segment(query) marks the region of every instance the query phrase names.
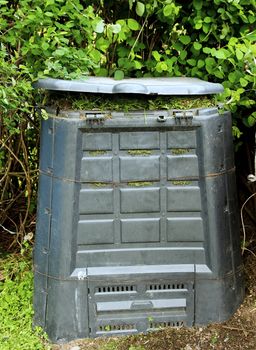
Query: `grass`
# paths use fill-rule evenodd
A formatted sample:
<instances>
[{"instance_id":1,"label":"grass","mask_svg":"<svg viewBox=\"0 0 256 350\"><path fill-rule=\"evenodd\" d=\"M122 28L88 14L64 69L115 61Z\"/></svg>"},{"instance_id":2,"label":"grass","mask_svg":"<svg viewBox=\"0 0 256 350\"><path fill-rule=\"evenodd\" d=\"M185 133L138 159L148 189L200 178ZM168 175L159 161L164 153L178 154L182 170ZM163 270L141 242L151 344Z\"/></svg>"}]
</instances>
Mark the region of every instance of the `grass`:
<instances>
[{"instance_id":1,"label":"grass","mask_svg":"<svg viewBox=\"0 0 256 350\"><path fill-rule=\"evenodd\" d=\"M31 258L31 252L22 255L20 254L4 255L0 253L0 339L0 350L46 350L51 348L47 343L45 335L39 327L33 329L32 326L33 310L32 306L33 284L33 276Z\"/></svg>"},{"instance_id":2,"label":"grass","mask_svg":"<svg viewBox=\"0 0 256 350\"><path fill-rule=\"evenodd\" d=\"M207 108L216 106L216 102L215 97L209 96L150 96L144 95L140 96L136 95L127 95L117 94L117 95L78 93L70 93L56 92L48 95L48 98L45 104L61 109L85 110L110 111L119 111L126 112L140 110L138 111L168 110L172 109L181 110L185 110L199 108Z\"/></svg>"}]
</instances>

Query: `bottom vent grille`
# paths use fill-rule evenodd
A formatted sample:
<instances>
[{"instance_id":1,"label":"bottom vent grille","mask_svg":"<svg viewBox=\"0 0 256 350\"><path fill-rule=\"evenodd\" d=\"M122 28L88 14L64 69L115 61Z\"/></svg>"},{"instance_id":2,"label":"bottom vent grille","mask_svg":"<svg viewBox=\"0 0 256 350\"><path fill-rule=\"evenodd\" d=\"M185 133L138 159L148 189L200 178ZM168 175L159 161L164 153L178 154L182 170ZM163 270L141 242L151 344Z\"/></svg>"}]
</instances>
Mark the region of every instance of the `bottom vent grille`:
<instances>
[{"instance_id":1,"label":"bottom vent grille","mask_svg":"<svg viewBox=\"0 0 256 350\"><path fill-rule=\"evenodd\" d=\"M184 322L183 321L179 321L171 322L167 321L169 322L150 322L149 327L151 329L156 329L168 327L180 327L185 326Z\"/></svg>"},{"instance_id":2,"label":"bottom vent grille","mask_svg":"<svg viewBox=\"0 0 256 350\"><path fill-rule=\"evenodd\" d=\"M102 325L98 326L98 331L101 332L110 332L117 331L132 330L136 330L136 328L135 324L109 324L107 325Z\"/></svg>"}]
</instances>

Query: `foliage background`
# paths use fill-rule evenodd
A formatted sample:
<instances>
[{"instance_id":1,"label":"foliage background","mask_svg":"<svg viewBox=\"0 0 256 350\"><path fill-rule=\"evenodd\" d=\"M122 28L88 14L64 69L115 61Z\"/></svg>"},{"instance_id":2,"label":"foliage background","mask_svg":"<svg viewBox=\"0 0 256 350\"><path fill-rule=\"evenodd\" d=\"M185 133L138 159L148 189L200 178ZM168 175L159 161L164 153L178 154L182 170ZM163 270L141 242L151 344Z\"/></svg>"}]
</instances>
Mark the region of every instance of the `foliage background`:
<instances>
[{"instance_id":1,"label":"foliage background","mask_svg":"<svg viewBox=\"0 0 256 350\"><path fill-rule=\"evenodd\" d=\"M14 246L32 238L34 230L36 201L39 127L40 117L36 106L42 102L32 88L32 83L40 77L48 76L69 79L80 78L88 75L109 76L119 79L130 77L191 76L214 82L220 82L226 87L221 99L233 114L233 133L236 138L238 175L238 181L242 203L247 196L255 191L255 187L246 183L247 174L254 172L254 149L256 116L255 109L255 92L256 70L255 66L256 46L255 17L256 4L255 0L188 0L139 0L100 0L92 2L85 0L17 0L12 1L0 0L0 64L0 193L1 197L0 220L0 227L3 231L2 236ZM255 227L255 207L251 200L251 206L247 211L250 227Z\"/></svg>"}]
</instances>

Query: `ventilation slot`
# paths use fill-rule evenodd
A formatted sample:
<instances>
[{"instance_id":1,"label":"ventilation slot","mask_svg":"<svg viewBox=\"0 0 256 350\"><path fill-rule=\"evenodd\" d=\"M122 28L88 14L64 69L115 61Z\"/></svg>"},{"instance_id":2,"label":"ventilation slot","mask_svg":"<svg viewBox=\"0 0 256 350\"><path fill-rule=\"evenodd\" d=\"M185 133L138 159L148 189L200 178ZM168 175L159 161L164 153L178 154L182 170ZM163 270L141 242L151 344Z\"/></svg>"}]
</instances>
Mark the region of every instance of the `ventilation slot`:
<instances>
[{"instance_id":1,"label":"ventilation slot","mask_svg":"<svg viewBox=\"0 0 256 350\"><path fill-rule=\"evenodd\" d=\"M134 285L117 285L115 286L107 286L95 287L95 293L123 293L132 292L136 291L136 289Z\"/></svg>"},{"instance_id":2,"label":"ventilation slot","mask_svg":"<svg viewBox=\"0 0 256 350\"><path fill-rule=\"evenodd\" d=\"M180 283L176 284L152 284L148 286L148 290L152 291L157 290L182 290L187 289L187 285L183 283Z\"/></svg>"},{"instance_id":3,"label":"ventilation slot","mask_svg":"<svg viewBox=\"0 0 256 350\"><path fill-rule=\"evenodd\" d=\"M180 327L184 326L184 322L182 321L178 321L174 322L150 322L149 327L151 329L156 329L168 327Z\"/></svg>"},{"instance_id":4,"label":"ventilation slot","mask_svg":"<svg viewBox=\"0 0 256 350\"><path fill-rule=\"evenodd\" d=\"M134 324L118 324L114 325L110 324L112 325L101 325L98 327L98 331L101 332L108 332L119 331L132 330L136 330L136 328Z\"/></svg>"}]
</instances>

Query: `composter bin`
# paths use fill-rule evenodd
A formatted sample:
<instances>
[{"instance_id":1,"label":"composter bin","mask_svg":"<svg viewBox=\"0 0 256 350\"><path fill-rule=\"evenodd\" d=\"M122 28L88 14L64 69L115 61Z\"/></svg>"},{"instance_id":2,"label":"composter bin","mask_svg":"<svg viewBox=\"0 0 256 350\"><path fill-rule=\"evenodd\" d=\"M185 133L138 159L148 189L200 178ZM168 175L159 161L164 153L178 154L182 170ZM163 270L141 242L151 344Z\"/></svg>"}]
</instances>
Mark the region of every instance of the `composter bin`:
<instances>
[{"instance_id":1,"label":"composter bin","mask_svg":"<svg viewBox=\"0 0 256 350\"><path fill-rule=\"evenodd\" d=\"M34 256L35 274L35 289L34 296L35 324L43 327L53 341L68 340L76 338L138 333L153 330L167 326L191 326L223 321L231 316L243 299L243 281L239 242L239 232L230 113L220 114L216 106L184 109L118 111L106 110L77 110L49 104L47 108L49 119L42 121L40 176L36 240ZM119 82L109 78L91 78L81 81L71 81L48 79L39 81L37 86L56 93L71 92L85 98L92 93L102 94L106 97L116 93L116 98L136 94L141 96L162 95L208 95L222 92L222 86L195 79L182 78L176 79L126 79Z\"/></svg>"}]
</instances>

